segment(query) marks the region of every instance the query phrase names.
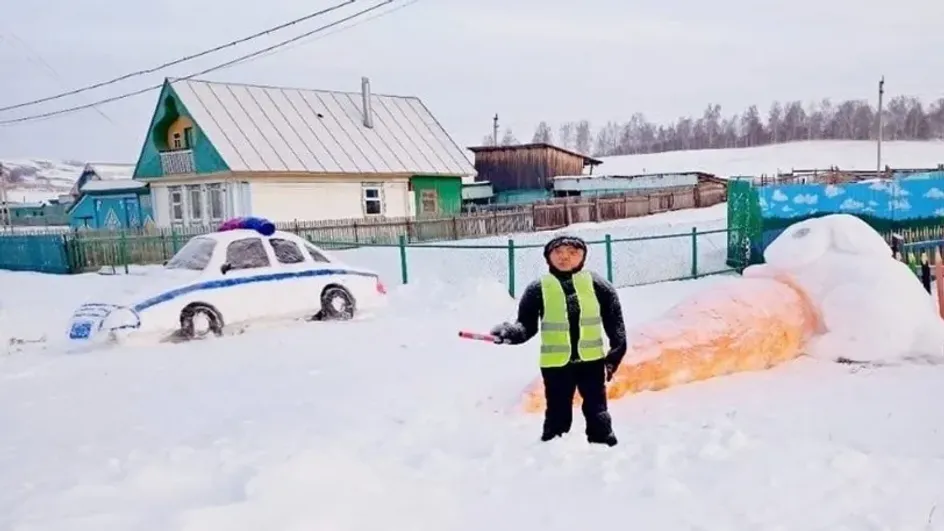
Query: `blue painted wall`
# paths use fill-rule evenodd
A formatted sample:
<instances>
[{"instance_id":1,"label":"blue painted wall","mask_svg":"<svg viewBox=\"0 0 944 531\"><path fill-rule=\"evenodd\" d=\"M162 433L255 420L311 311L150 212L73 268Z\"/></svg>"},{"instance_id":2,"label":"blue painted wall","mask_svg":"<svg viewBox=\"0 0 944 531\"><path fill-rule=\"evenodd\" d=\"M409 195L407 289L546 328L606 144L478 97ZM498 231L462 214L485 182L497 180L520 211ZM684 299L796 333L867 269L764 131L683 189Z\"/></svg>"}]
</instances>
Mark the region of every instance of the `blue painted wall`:
<instances>
[{"instance_id":1,"label":"blue painted wall","mask_svg":"<svg viewBox=\"0 0 944 531\"><path fill-rule=\"evenodd\" d=\"M131 192L120 192L107 194L83 195L69 213L70 226L77 228L84 227L94 229L114 229L142 227L148 223L153 223L153 213L149 194L143 194Z\"/></svg>"},{"instance_id":2,"label":"blue painted wall","mask_svg":"<svg viewBox=\"0 0 944 531\"><path fill-rule=\"evenodd\" d=\"M814 184L771 185L758 188L761 213L764 218L790 219L801 219L813 216L839 212L880 218L893 221L944 219L944 172L940 177L935 175L917 178L913 177L889 182L860 182L830 185Z\"/></svg>"}]
</instances>

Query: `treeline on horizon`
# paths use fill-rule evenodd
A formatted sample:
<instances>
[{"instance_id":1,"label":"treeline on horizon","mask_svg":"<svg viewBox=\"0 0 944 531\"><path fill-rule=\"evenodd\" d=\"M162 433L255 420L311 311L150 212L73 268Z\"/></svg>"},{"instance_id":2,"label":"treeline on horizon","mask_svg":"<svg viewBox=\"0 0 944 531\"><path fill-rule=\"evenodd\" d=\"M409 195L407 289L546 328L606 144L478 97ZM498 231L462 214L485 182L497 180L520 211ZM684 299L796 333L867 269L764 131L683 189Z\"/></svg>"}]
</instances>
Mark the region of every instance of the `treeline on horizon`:
<instances>
[{"instance_id":1,"label":"treeline on horizon","mask_svg":"<svg viewBox=\"0 0 944 531\"><path fill-rule=\"evenodd\" d=\"M688 150L750 147L804 140L875 140L877 131L877 110L866 100L851 100L835 103L827 98L817 102L804 105L800 100L787 103L774 102L763 117L756 104L741 112L725 116L719 104L709 104L700 118L682 117L670 124L656 124L648 121L643 113L637 112L626 122L610 121L597 128L587 120L563 122L554 128L545 120L538 124L529 142L548 143L593 156L611 156ZM896 96L883 105L883 139L888 141L944 139L944 97L926 105L916 97ZM498 145L513 145L521 143L511 128L506 128L498 141ZM483 139L484 146L496 144L491 134Z\"/></svg>"}]
</instances>

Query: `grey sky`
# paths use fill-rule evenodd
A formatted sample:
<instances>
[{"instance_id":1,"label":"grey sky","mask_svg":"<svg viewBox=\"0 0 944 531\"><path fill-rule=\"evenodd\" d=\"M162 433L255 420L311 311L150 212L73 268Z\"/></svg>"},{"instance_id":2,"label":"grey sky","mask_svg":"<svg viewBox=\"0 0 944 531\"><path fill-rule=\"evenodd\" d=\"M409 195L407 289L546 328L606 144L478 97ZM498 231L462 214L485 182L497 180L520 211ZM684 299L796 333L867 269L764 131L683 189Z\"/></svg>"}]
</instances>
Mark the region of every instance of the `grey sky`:
<instances>
[{"instance_id":1,"label":"grey sky","mask_svg":"<svg viewBox=\"0 0 944 531\"><path fill-rule=\"evenodd\" d=\"M933 0L864 1L860 0L715 0L711 1L643 0L422 0L393 14L249 63L203 76L207 79L326 89L359 90L360 75L370 75L374 92L416 95L423 99L460 145L477 144L490 129L494 112L522 140L529 140L536 123L544 118L553 124L587 117L596 126L610 119L625 120L637 110L658 121L700 114L709 102L720 103L726 115L755 102L765 112L772 100L874 98L878 76L886 75L888 93L917 95L927 101L944 95L944 33L940 32L944 2ZM0 23L0 67L6 78L0 85L0 106L38 98L194 53L336 3L332 0L267 0L255 3L224 0L163 0L151 3L110 0L36 0L6 3ZM155 92L100 107L109 120L92 110L14 126L0 126L0 156L135 162L157 96ZM160 82L165 75L184 75L304 31L301 26L213 56L85 94L18 111L0 112L0 120L85 103ZM306 30L332 20L327 17L305 23ZM346 13L371 5L369 0L358 0Z\"/></svg>"}]
</instances>

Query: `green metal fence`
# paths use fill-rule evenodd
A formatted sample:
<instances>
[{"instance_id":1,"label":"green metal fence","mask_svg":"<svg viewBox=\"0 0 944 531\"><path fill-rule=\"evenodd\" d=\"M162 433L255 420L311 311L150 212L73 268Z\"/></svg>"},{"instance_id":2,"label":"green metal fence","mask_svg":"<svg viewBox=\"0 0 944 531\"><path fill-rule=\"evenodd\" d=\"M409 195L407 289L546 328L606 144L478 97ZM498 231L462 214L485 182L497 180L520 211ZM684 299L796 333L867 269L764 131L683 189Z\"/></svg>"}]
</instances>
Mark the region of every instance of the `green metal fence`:
<instances>
[{"instance_id":1,"label":"green metal fence","mask_svg":"<svg viewBox=\"0 0 944 531\"><path fill-rule=\"evenodd\" d=\"M404 234L394 243L370 243L319 239L302 233L310 241L332 251L345 261L374 269L388 282L442 281L445 271L452 281L463 278L492 278L506 285L509 294L514 296L521 282L529 282L547 270L542 251L547 236L538 233L519 235L519 239L432 243L411 243ZM729 229L699 231L693 228L687 232L619 238L597 232L595 240L588 241L587 268L598 272L620 287L692 278L738 270L744 267L731 261L728 245L731 238ZM160 264L171 257L196 234L171 232L151 235L117 232L106 233L5 236L0 239L0 269L27 270L55 273L74 273L110 267L127 272L131 265Z\"/></svg>"},{"instance_id":2,"label":"green metal fence","mask_svg":"<svg viewBox=\"0 0 944 531\"><path fill-rule=\"evenodd\" d=\"M345 259L375 269L385 278L408 284L418 280L442 279L443 271L454 277L491 277L505 284L509 295L515 297L521 284L534 280L547 269L543 254L543 243L520 243L511 238L500 244L410 244L402 237L397 244L360 245L354 250L343 242L311 240L314 244L328 248L335 247L335 253ZM598 240L588 241L587 268L598 272L619 288L668 281L693 279L705 276L736 272L743 268L728 264L727 242L729 229L700 231L694 228L689 232L629 238L614 238L608 234Z\"/></svg>"}]
</instances>

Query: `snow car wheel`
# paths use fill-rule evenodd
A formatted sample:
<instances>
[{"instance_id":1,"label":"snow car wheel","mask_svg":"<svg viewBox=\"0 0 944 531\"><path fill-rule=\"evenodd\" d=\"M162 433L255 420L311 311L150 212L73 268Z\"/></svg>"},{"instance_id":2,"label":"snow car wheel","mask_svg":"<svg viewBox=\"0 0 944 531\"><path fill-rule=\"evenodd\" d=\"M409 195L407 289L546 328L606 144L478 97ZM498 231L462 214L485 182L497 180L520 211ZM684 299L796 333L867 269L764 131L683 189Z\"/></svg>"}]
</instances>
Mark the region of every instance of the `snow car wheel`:
<instances>
[{"instance_id":1,"label":"snow car wheel","mask_svg":"<svg viewBox=\"0 0 944 531\"><path fill-rule=\"evenodd\" d=\"M349 320L353 318L355 311L355 303L354 298L348 290L340 286L333 285L326 287L321 296L321 310L316 318L323 320Z\"/></svg>"},{"instance_id":2,"label":"snow car wheel","mask_svg":"<svg viewBox=\"0 0 944 531\"><path fill-rule=\"evenodd\" d=\"M217 310L209 305L201 304L191 304L183 309L180 316L180 334L185 339L201 339L210 335L217 336L222 336L223 323L222 318Z\"/></svg>"}]
</instances>

